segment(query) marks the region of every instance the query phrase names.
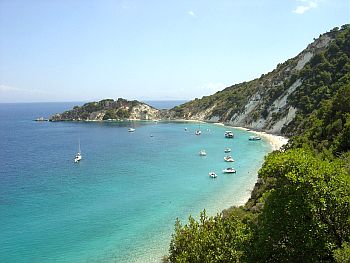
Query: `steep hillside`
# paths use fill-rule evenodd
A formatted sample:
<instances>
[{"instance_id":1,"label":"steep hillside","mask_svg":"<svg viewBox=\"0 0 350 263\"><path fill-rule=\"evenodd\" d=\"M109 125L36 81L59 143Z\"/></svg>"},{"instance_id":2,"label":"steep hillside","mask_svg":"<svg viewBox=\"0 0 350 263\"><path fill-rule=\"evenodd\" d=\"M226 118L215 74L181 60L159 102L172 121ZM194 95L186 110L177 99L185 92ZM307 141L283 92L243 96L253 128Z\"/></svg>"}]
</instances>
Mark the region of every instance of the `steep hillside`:
<instances>
[{"instance_id":1,"label":"steep hillside","mask_svg":"<svg viewBox=\"0 0 350 263\"><path fill-rule=\"evenodd\" d=\"M287 146L268 155L258 174L259 178L248 202L242 207L232 207L213 217L207 217L204 210L197 221L190 216L188 222L183 225L178 219L175 224L175 229L169 248L169 255L163 258L163 263L182 262L235 262L240 263L293 262L345 263L350 261L350 69L350 28L347 24L340 30L334 30L320 38L327 36L332 39L323 50L314 54L306 64L301 66L287 81L290 92L283 90L287 100L285 106L296 109L295 118L283 127L282 131L292 135ZM280 95L265 107L268 109L277 102L281 102ZM267 112L265 121L271 113Z\"/></svg>"},{"instance_id":2,"label":"steep hillside","mask_svg":"<svg viewBox=\"0 0 350 263\"><path fill-rule=\"evenodd\" d=\"M80 107L76 105L72 110L66 111L61 114L56 114L50 117L50 121L89 121L96 120L94 121L109 120L121 120L125 119L146 120L156 119L160 118L160 111L144 103L135 100L133 101L128 101L124 99L119 98L116 102L112 99L108 99L102 100L98 102L93 102L87 103Z\"/></svg>"},{"instance_id":3,"label":"steep hillside","mask_svg":"<svg viewBox=\"0 0 350 263\"><path fill-rule=\"evenodd\" d=\"M289 125L296 117L311 113L310 109L315 107L324 99L331 97L336 92L336 87L329 87L334 83L345 76L349 71L349 25L344 25L341 29L335 28L331 31L322 35L295 57L277 66L275 70L254 80L234 85L212 95L203 97L174 108L169 113L169 117L208 121L213 122L223 122L231 125L242 126L259 130L264 130L273 133L286 133L293 132ZM302 101L309 92L310 83L319 81L323 88L315 90L321 94L311 94L314 98L309 110L305 106L309 101ZM331 64L334 68L327 68L328 64L322 68L328 73L316 78L312 72L319 65L320 61ZM332 57L342 58L333 62Z\"/></svg>"}]
</instances>

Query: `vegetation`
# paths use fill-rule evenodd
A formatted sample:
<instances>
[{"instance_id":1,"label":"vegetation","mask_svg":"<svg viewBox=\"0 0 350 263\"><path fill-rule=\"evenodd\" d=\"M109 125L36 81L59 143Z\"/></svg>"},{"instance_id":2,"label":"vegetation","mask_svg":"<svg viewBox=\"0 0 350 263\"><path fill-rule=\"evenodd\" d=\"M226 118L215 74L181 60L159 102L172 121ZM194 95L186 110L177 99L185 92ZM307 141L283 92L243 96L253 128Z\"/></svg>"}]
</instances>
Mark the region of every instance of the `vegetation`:
<instances>
[{"instance_id":1,"label":"vegetation","mask_svg":"<svg viewBox=\"0 0 350 263\"><path fill-rule=\"evenodd\" d=\"M302 84L293 95L289 97L289 102L300 110L296 118L285 130L291 137L290 143L281 151L276 151L267 156L263 165L259 172L259 179L247 204L242 207L233 207L213 217L208 217L203 211L198 222L190 217L188 223L183 225L177 220L169 251L169 256L163 259L164 262L316 262L350 262L350 74L350 27L346 24L340 30L336 28L331 31L335 39L324 51L314 56L299 73L294 73L288 81L302 80ZM288 83L282 84L269 94L280 94ZM179 107L178 111L185 109Z\"/></svg>"},{"instance_id":2,"label":"vegetation","mask_svg":"<svg viewBox=\"0 0 350 263\"><path fill-rule=\"evenodd\" d=\"M49 119L53 121L72 120L105 120L116 119L120 120L130 118L132 109L137 106L143 104L135 100L133 101L129 101L121 98L117 98L119 99L115 101L112 99L105 99L98 102L92 102L86 103L82 106L76 106L71 110L63 112L65 113L54 115ZM144 114L148 113L148 111L144 110Z\"/></svg>"}]
</instances>

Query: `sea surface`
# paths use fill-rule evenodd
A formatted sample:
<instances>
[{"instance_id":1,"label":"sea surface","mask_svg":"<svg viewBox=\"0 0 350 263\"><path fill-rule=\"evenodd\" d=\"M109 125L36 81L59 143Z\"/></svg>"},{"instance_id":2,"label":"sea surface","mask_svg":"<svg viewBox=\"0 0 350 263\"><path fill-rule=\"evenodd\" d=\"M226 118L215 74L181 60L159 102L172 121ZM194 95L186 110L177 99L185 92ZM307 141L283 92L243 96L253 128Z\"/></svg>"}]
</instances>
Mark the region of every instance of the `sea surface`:
<instances>
[{"instance_id":1,"label":"sea surface","mask_svg":"<svg viewBox=\"0 0 350 263\"><path fill-rule=\"evenodd\" d=\"M61 112L80 103L25 103L19 104L0 104L0 262L135 262L159 262L162 256L167 253L175 220L178 216L184 222L190 214L196 216L205 208L208 214L213 215L228 207L245 202L257 178L257 171L261 165L264 157L271 149L270 144L264 140L252 142L248 140L250 133L234 129L235 139L224 139L224 132L229 128L212 124L157 122L35 122L35 118ZM231 165L223 161L225 147L232 147L232 156L236 161ZM83 160L77 164L73 162L80 139ZM222 174L222 169L233 165L238 174ZM208 175L213 170L219 176L212 180ZM203 148L207 153L207 157L200 157L198 153ZM202 135L197 136L193 133L197 129L202 129ZM127 132L130 126L137 128L134 133Z\"/></svg>"}]
</instances>

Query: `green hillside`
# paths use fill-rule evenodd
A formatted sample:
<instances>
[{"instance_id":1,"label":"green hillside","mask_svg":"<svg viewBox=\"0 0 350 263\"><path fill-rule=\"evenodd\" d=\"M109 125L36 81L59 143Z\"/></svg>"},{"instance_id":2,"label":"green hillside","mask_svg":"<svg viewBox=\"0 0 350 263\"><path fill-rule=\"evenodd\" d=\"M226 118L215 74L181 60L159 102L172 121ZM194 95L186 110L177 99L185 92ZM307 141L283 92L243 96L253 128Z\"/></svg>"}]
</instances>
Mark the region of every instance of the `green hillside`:
<instances>
[{"instance_id":1,"label":"green hillside","mask_svg":"<svg viewBox=\"0 0 350 263\"><path fill-rule=\"evenodd\" d=\"M268 156L259 172L259 179L252 193L251 199L243 207L233 207L213 217L207 217L204 210L198 222L191 217L185 225L177 220L168 255L164 257L163 262L342 262L350 262L350 45L350 25L345 25L341 29L337 28L326 34L334 39L324 49L317 53L299 70L294 72L274 91L266 91L271 98L284 92L284 87L288 87L298 79L301 84L287 97L287 104L294 108L298 109L294 119L282 128L282 132L291 136L290 142L283 150L273 152ZM190 102L174 109L176 115L189 114L190 109L206 109L217 100L223 105L232 99L231 111L241 111L247 96L260 80L254 81L236 85L214 95ZM218 114L229 115L227 105L215 109ZM285 67L294 61L288 61L280 67ZM267 107L255 114L263 114Z\"/></svg>"},{"instance_id":2,"label":"green hillside","mask_svg":"<svg viewBox=\"0 0 350 263\"><path fill-rule=\"evenodd\" d=\"M301 128L301 120L312 113L314 109L319 108L323 101L332 98L339 88L349 80L349 25L344 25L341 29L335 28L316 39L303 51L295 57L280 64L273 71L263 75L258 79L231 86L210 96L206 96L200 99L196 99L172 109L171 114L172 118L196 119L208 121L219 122L260 130L290 135Z\"/></svg>"}]
</instances>

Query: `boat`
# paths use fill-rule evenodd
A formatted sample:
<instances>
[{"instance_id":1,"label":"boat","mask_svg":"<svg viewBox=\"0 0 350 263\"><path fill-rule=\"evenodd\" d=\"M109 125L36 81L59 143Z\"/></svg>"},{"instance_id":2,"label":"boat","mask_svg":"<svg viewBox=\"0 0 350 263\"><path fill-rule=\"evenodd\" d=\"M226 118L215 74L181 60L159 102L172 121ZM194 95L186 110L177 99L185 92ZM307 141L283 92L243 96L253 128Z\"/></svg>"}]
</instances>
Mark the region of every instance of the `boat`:
<instances>
[{"instance_id":1,"label":"boat","mask_svg":"<svg viewBox=\"0 0 350 263\"><path fill-rule=\"evenodd\" d=\"M225 169L221 172L226 173L236 173L236 170L234 168L230 167Z\"/></svg>"},{"instance_id":2,"label":"boat","mask_svg":"<svg viewBox=\"0 0 350 263\"><path fill-rule=\"evenodd\" d=\"M201 135L201 130L196 130L195 133L195 135Z\"/></svg>"},{"instance_id":3,"label":"boat","mask_svg":"<svg viewBox=\"0 0 350 263\"><path fill-rule=\"evenodd\" d=\"M129 127L128 132L134 132L135 130L135 128L130 128Z\"/></svg>"},{"instance_id":4,"label":"boat","mask_svg":"<svg viewBox=\"0 0 350 263\"><path fill-rule=\"evenodd\" d=\"M210 172L209 175L209 177L214 178L218 177L216 176L218 175L214 172Z\"/></svg>"},{"instance_id":5,"label":"boat","mask_svg":"<svg viewBox=\"0 0 350 263\"><path fill-rule=\"evenodd\" d=\"M79 142L78 151L74 159L75 164L76 163L80 162L80 161L82 158L80 147L80 139Z\"/></svg>"},{"instance_id":6,"label":"boat","mask_svg":"<svg viewBox=\"0 0 350 263\"><path fill-rule=\"evenodd\" d=\"M46 119L43 117L38 117L40 118L35 119L35 121L40 122L48 121L48 119Z\"/></svg>"},{"instance_id":7,"label":"boat","mask_svg":"<svg viewBox=\"0 0 350 263\"><path fill-rule=\"evenodd\" d=\"M261 140L261 137L257 136L251 136L250 135L249 140L254 141Z\"/></svg>"},{"instance_id":8,"label":"boat","mask_svg":"<svg viewBox=\"0 0 350 263\"><path fill-rule=\"evenodd\" d=\"M202 156L206 156L207 154L205 150L200 150L199 155Z\"/></svg>"},{"instance_id":9,"label":"boat","mask_svg":"<svg viewBox=\"0 0 350 263\"><path fill-rule=\"evenodd\" d=\"M226 162L234 162L234 159L230 156L225 156L224 159Z\"/></svg>"},{"instance_id":10,"label":"boat","mask_svg":"<svg viewBox=\"0 0 350 263\"><path fill-rule=\"evenodd\" d=\"M195 135L201 135L202 131L201 133L201 129L200 122L198 128L195 132Z\"/></svg>"},{"instance_id":11,"label":"boat","mask_svg":"<svg viewBox=\"0 0 350 263\"><path fill-rule=\"evenodd\" d=\"M232 131L225 131L225 135L224 133L225 137L226 138L234 138L234 135Z\"/></svg>"},{"instance_id":12,"label":"boat","mask_svg":"<svg viewBox=\"0 0 350 263\"><path fill-rule=\"evenodd\" d=\"M231 149L229 148L225 148L224 152L227 153L231 152Z\"/></svg>"}]
</instances>

